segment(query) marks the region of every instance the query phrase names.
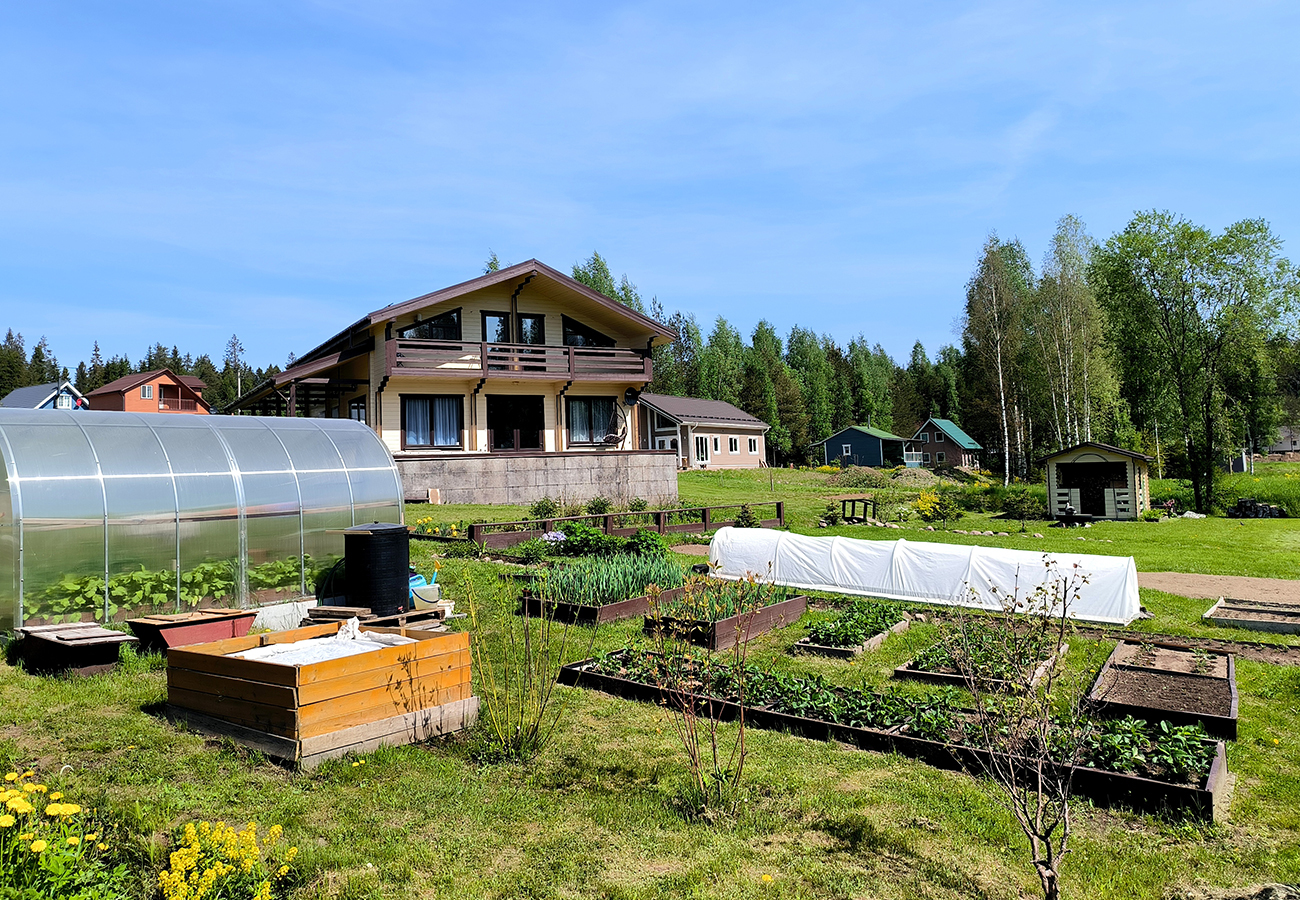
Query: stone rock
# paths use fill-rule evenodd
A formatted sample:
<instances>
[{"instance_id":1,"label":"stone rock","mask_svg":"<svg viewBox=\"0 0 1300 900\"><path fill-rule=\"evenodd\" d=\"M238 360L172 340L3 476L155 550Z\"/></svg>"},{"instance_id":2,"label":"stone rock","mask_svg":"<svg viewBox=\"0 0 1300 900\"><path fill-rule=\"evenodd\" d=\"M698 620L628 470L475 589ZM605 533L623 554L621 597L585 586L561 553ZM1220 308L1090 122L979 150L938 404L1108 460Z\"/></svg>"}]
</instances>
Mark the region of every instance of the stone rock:
<instances>
[{"instance_id":1,"label":"stone rock","mask_svg":"<svg viewBox=\"0 0 1300 900\"><path fill-rule=\"evenodd\" d=\"M818 524L819 529L820 528L827 528L828 526L826 522L821 520Z\"/></svg>"},{"instance_id":2,"label":"stone rock","mask_svg":"<svg viewBox=\"0 0 1300 900\"><path fill-rule=\"evenodd\" d=\"M932 526L927 526L925 530L929 532L934 532L935 528Z\"/></svg>"},{"instance_id":3,"label":"stone rock","mask_svg":"<svg viewBox=\"0 0 1300 900\"><path fill-rule=\"evenodd\" d=\"M1009 536L1009 533L1005 532L997 532L997 536Z\"/></svg>"},{"instance_id":4,"label":"stone rock","mask_svg":"<svg viewBox=\"0 0 1300 900\"><path fill-rule=\"evenodd\" d=\"M1043 534L1039 533L1034 533L1032 536L1035 538L1043 538Z\"/></svg>"},{"instance_id":5,"label":"stone rock","mask_svg":"<svg viewBox=\"0 0 1300 900\"><path fill-rule=\"evenodd\" d=\"M1300 900L1300 887L1274 883L1269 883L1240 888L1220 888L1198 887L1175 890L1166 894L1167 900Z\"/></svg>"}]
</instances>

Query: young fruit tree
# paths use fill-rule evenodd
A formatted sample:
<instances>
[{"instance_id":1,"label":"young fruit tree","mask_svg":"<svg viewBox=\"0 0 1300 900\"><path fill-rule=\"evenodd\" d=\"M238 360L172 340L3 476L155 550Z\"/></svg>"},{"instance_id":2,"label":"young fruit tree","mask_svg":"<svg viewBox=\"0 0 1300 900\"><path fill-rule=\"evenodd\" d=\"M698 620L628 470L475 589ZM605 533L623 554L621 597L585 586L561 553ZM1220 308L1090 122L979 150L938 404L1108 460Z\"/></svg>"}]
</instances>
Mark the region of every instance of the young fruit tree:
<instances>
[{"instance_id":1,"label":"young fruit tree","mask_svg":"<svg viewBox=\"0 0 1300 900\"><path fill-rule=\"evenodd\" d=\"M1045 555L1041 581L1025 591L1018 580L1009 593L992 589L1002 608L990 617L960 613L945 638L951 656L974 700L974 714L966 729L968 742L977 749L975 768L997 786L1001 800L1023 832L1045 900L1060 898L1060 869L1069 850L1072 780L1075 766L1080 763L1090 737L1090 726L1080 710L1081 685L1070 684L1059 661L1067 649L1068 613L1089 577L1076 566L1064 573L1050 556ZM992 656L1006 665L998 665L999 678L995 681L987 677Z\"/></svg>"}]
</instances>

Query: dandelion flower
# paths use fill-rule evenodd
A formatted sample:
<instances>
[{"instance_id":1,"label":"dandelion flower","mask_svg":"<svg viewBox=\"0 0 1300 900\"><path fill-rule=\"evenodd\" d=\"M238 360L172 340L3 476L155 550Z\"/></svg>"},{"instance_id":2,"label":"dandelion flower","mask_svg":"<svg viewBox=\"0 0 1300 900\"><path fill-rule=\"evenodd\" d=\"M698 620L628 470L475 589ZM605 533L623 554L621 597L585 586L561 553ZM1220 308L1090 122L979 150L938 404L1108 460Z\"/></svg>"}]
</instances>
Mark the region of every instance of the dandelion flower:
<instances>
[{"instance_id":1,"label":"dandelion flower","mask_svg":"<svg viewBox=\"0 0 1300 900\"><path fill-rule=\"evenodd\" d=\"M13 826L16 822L16 819L13 815L5 814L0 816L0 828L8 828Z\"/></svg>"},{"instance_id":2,"label":"dandelion flower","mask_svg":"<svg viewBox=\"0 0 1300 900\"><path fill-rule=\"evenodd\" d=\"M48 792L48 787L43 784L38 784L34 786L36 791L42 793Z\"/></svg>"},{"instance_id":3,"label":"dandelion flower","mask_svg":"<svg viewBox=\"0 0 1300 900\"><path fill-rule=\"evenodd\" d=\"M55 801L60 800L64 795L60 792L56 792L50 793L49 798L51 801Z\"/></svg>"},{"instance_id":4,"label":"dandelion flower","mask_svg":"<svg viewBox=\"0 0 1300 900\"><path fill-rule=\"evenodd\" d=\"M48 843L43 840L35 840L30 846L30 850L34 853L40 853L47 849Z\"/></svg>"},{"instance_id":5,"label":"dandelion flower","mask_svg":"<svg viewBox=\"0 0 1300 900\"><path fill-rule=\"evenodd\" d=\"M97 849L102 852L108 850L108 845L104 843L97 843Z\"/></svg>"},{"instance_id":6,"label":"dandelion flower","mask_svg":"<svg viewBox=\"0 0 1300 900\"><path fill-rule=\"evenodd\" d=\"M21 776L16 772L10 772L5 775L5 782L14 782Z\"/></svg>"},{"instance_id":7,"label":"dandelion flower","mask_svg":"<svg viewBox=\"0 0 1300 900\"><path fill-rule=\"evenodd\" d=\"M1278 745L1280 743L1279 740L1279 739L1274 738L1273 741L1274 745Z\"/></svg>"},{"instance_id":8,"label":"dandelion flower","mask_svg":"<svg viewBox=\"0 0 1300 900\"><path fill-rule=\"evenodd\" d=\"M350 765L354 768L359 767L360 763L355 761Z\"/></svg>"},{"instance_id":9,"label":"dandelion flower","mask_svg":"<svg viewBox=\"0 0 1300 900\"><path fill-rule=\"evenodd\" d=\"M765 883L770 883L774 880L772 875L766 873L762 875L761 880Z\"/></svg>"},{"instance_id":10,"label":"dandelion flower","mask_svg":"<svg viewBox=\"0 0 1300 900\"><path fill-rule=\"evenodd\" d=\"M75 836L71 836L66 839L66 844L69 846L76 846L81 843L81 839Z\"/></svg>"},{"instance_id":11,"label":"dandelion flower","mask_svg":"<svg viewBox=\"0 0 1300 900\"><path fill-rule=\"evenodd\" d=\"M35 773L31 769L25 771L21 777L33 777Z\"/></svg>"},{"instance_id":12,"label":"dandelion flower","mask_svg":"<svg viewBox=\"0 0 1300 900\"><path fill-rule=\"evenodd\" d=\"M87 842L91 842L95 841L98 837L98 833L89 833L85 835L85 839Z\"/></svg>"}]
</instances>

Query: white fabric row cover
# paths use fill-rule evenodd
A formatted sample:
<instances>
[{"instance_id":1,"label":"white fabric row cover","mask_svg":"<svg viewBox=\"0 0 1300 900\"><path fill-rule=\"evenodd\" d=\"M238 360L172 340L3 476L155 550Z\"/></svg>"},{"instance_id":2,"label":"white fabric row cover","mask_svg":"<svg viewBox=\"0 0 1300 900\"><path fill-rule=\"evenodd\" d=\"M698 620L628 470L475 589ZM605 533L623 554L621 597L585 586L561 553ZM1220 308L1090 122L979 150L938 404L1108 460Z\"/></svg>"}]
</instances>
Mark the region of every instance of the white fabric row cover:
<instances>
[{"instance_id":1,"label":"white fabric row cover","mask_svg":"<svg viewBox=\"0 0 1300 900\"><path fill-rule=\"evenodd\" d=\"M1140 613L1136 567L1132 557L1052 553L901 540L876 541L839 537L812 537L773 530L724 527L716 533L709 547L714 577L737 580L749 577L801 589L994 610L1002 610L1005 597L1029 598L1045 582L1059 598L1061 579L1083 574L1088 582L1069 592L1069 617L1085 621L1126 624Z\"/></svg>"}]
</instances>

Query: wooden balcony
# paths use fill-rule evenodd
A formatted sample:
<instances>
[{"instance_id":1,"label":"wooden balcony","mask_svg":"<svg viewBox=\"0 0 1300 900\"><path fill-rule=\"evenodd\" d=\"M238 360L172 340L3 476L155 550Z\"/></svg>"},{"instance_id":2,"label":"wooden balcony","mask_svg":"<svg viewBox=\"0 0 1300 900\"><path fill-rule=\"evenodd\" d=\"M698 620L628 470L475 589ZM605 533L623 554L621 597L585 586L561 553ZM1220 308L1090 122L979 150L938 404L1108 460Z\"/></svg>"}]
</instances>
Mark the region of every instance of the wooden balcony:
<instances>
[{"instance_id":1,"label":"wooden balcony","mask_svg":"<svg viewBox=\"0 0 1300 900\"><path fill-rule=\"evenodd\" d=\"M397 339L386 342L386 373L391 376L528 379L550 381L647 381L651 379L652 366L649 355L632 349L435 341L431 340Z\"/></svg>"}]
</instances>

